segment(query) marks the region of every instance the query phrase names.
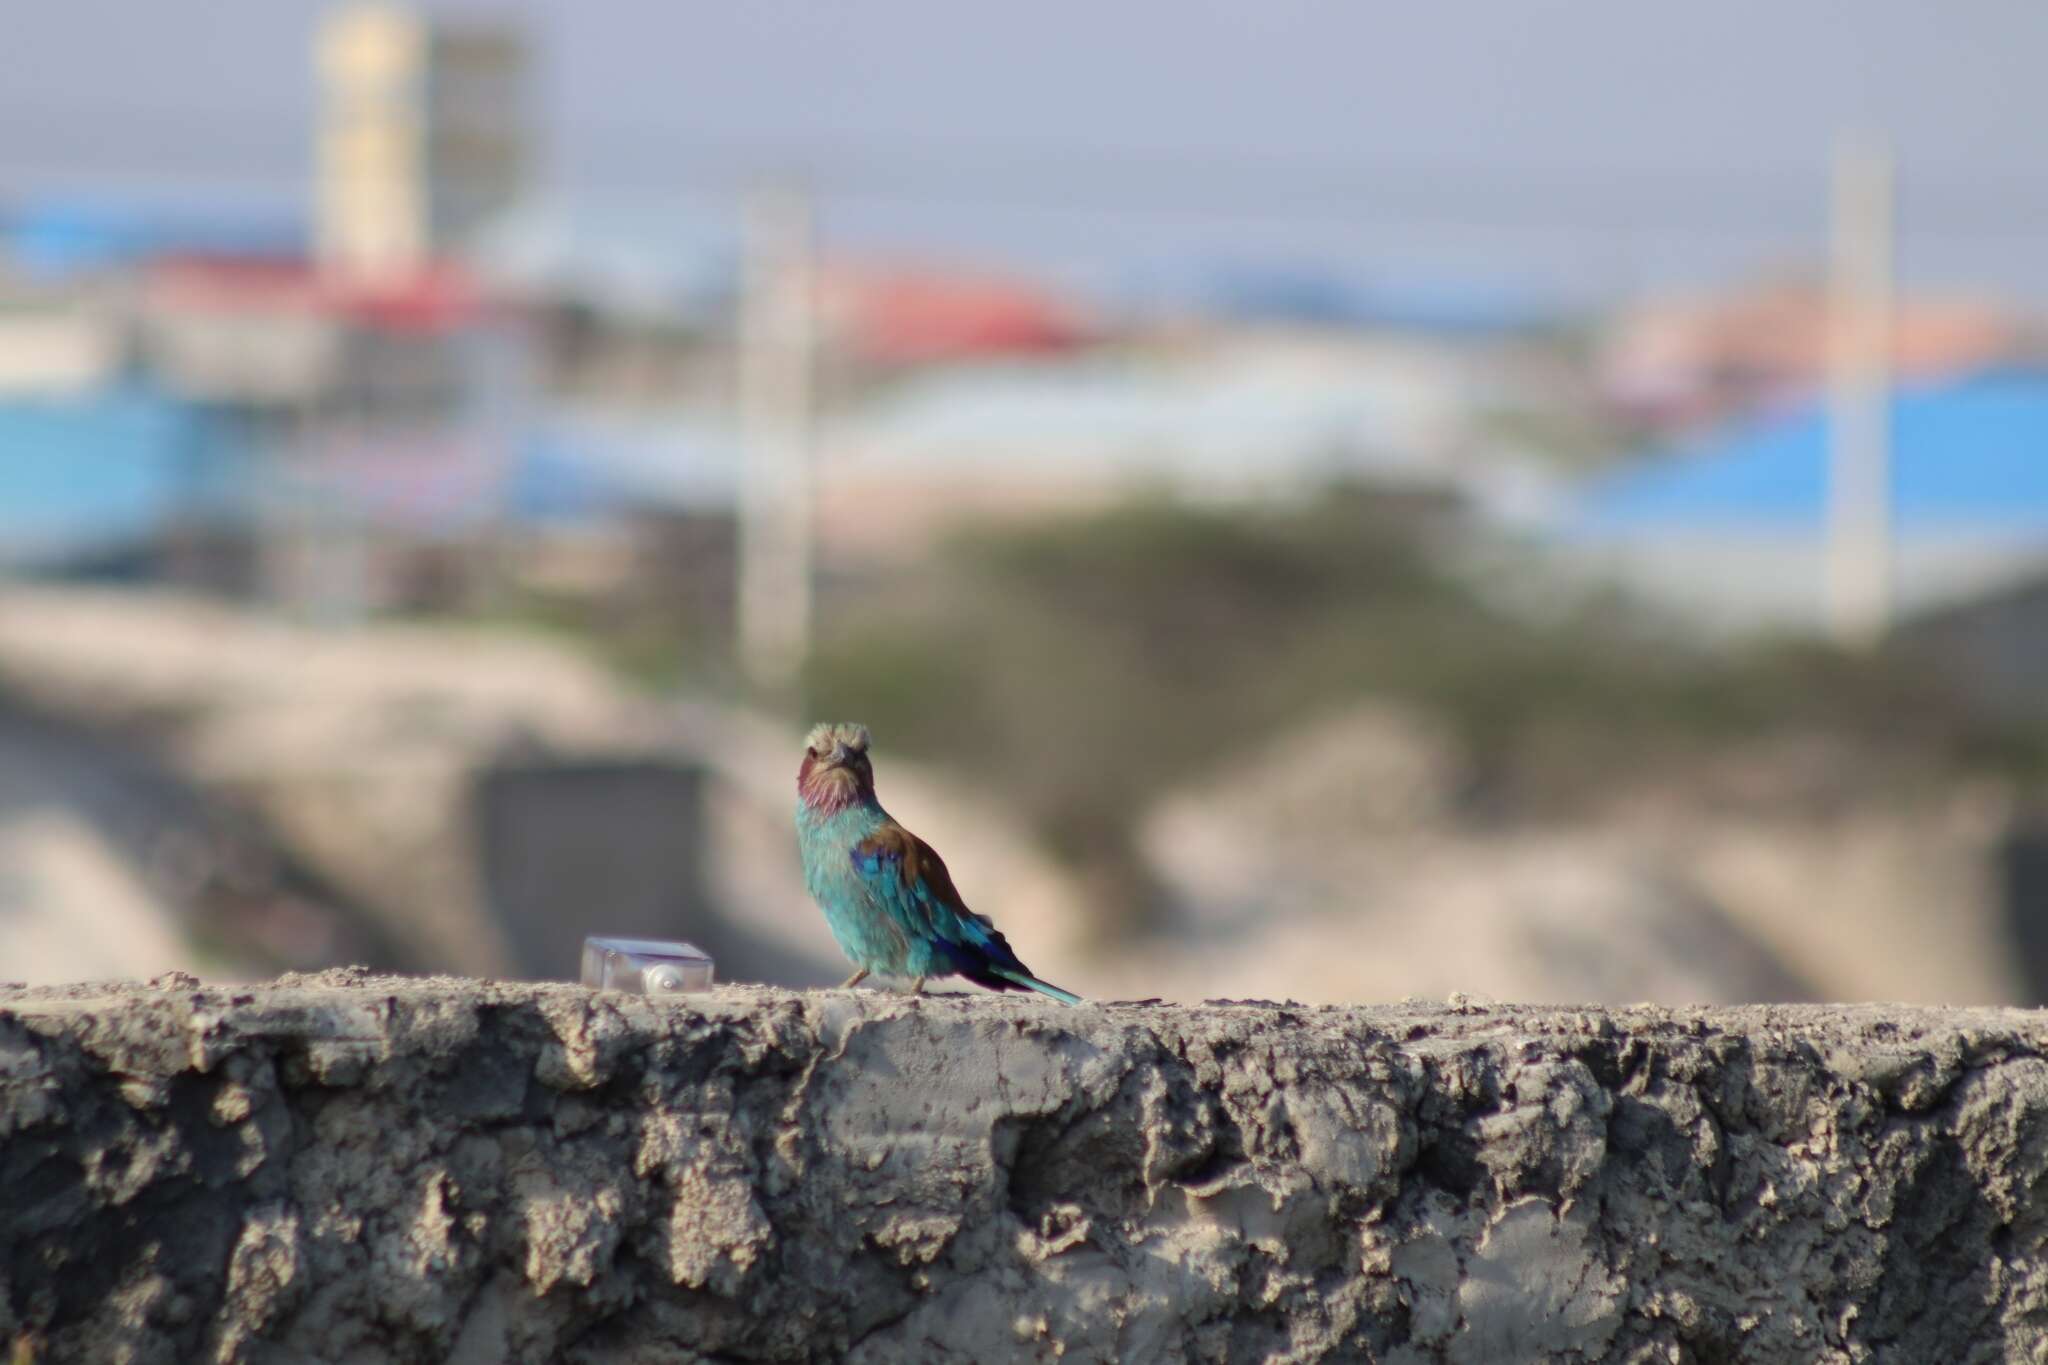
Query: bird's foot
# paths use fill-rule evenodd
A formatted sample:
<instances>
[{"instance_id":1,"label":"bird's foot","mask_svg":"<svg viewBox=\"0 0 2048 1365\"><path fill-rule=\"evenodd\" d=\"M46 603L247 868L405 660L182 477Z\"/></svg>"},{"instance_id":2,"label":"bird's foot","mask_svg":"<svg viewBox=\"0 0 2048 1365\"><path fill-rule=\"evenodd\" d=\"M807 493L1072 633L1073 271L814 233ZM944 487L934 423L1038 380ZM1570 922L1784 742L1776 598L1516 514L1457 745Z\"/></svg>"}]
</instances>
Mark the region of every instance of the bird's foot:
<instances>
[{"instance_id":1,"label":"bird's foot","mask_svg":"<svg viewBox=\"0 0 2048 1365\"><path fill-rule=\"evenodd\" d=\"M839 985L839 989L850 989L856 986L870 974L868 969L862 969L855 972Z\"/></svg>"},{"instance_id":2,"label":"bird's foot","mask_svg":"<svg viewBox=\"0 0 2048 1365\"><path fill-rule=\"evenodd\" d=\"M924 976L919 976L915 978L910 987L908 993L912 995L921 995L927 978Z\"/></svg>"}]
</instances>

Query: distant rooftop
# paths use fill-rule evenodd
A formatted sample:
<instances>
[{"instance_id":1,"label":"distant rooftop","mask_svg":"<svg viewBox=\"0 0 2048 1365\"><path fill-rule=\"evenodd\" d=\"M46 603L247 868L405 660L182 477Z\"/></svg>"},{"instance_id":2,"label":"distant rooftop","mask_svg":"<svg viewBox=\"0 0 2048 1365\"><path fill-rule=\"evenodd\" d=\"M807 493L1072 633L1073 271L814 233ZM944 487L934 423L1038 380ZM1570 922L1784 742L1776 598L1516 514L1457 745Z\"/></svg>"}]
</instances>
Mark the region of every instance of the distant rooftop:
<instances>
[{"instance_id":1,"label":"distant rooftop","mask_svg":"<svg viewBox=\"0 0 2048 1365\"><path fill-rule=\"evenodd\" d=\"M1895 523L1901 534L1966 530L2048 533L2048 373L2000 370L1952 383L1900 390L1891 401L1892 487ZM1586 486L1564 519L1567 532L1594 537L1719 530L1819 532L1826 520L1829 453L1828 421L1824 408L1811 406L1784 418L1729 428L1601 477Z\"/></svg>"}]
</instances>

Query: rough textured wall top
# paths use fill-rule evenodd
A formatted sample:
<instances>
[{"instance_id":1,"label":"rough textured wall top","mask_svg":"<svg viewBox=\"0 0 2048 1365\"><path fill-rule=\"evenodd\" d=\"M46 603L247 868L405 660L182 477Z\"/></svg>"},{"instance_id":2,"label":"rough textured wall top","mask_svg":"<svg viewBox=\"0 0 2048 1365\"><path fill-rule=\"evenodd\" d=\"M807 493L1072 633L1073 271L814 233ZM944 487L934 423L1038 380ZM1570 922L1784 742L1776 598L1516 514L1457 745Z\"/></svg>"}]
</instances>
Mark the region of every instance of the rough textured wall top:
<instances>
[{"instance_id":1,"label":"rough textured wall top","mask_svg":"<svg viewBox=\"0 0 2048 1365\"><path fill-rule=\"evenodd\" d=\"M2048 1021L2033 1012L1823 1008L1605 1012L1414 1005L1316 1010L1249 1002L1182 1008L735 989L673 1005L564 987L366 978L339 972L240 990L190 985L0 992L0 1344L33 1361L992 1361L997 1360L1713 1361L2039 1359L2048 1349L2047 1213L2036 1196L2048 1169Z\"/></svg>"}]
</instances>

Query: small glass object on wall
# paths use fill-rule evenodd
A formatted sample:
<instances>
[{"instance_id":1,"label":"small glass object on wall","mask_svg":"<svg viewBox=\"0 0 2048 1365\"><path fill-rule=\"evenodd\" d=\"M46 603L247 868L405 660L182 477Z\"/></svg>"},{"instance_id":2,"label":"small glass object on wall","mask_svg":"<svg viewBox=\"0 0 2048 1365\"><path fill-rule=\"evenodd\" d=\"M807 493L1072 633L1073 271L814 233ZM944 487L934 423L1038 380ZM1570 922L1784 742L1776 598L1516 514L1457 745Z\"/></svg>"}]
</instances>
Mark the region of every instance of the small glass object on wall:
<instances>
[{"instance_id":1,"label":"small glass object on wall","mask_svg":"<svg viewBox=\"0 0 2048 1365\"><path fill-rule=\"evenodd\" d=\"M655 996L709 990L714 980L714 960L689 942L592 936L584 940L580 983L589 987L627 991Z\"/></svg>"}]
</instances>

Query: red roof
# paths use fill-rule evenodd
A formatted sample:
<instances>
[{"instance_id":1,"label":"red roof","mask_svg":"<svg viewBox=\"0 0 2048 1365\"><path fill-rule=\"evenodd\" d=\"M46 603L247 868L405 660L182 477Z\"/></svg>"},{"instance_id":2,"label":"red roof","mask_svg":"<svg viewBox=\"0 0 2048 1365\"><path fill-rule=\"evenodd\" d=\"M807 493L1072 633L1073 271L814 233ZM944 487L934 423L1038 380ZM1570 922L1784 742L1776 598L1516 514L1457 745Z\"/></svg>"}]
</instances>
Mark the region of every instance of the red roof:
<instances>
[{"instance_id":1,"label":"red roof","mask_svg":"<svg viewBox=\"0 0 2048 1365\"><path fill-rule=\"evenodd\" d=\"M455 329L473 323L484 309L480 293L467 271L443 262L401 279L373 281L353 280L323 272L301 257L179 255L161 258L149 268L147 286L152 300L170 307L215 312L313 312L393 332L430 333Z\"/></svg>"},{"instance_id":2,"label":"red roof","mask_svg":"<svg viewBox=\"0 0 2048 1365\"><path fill-rule=\"evenodd\" d=\"M823 289L825 312L837 336L868 357L889 362L913 362L946 357L1050 352L1070 348L1086 338L1075 309L1047 291L1018 282L914 268L884 269L843 268L828 273Z\"/></svg>"}]
</instances>

